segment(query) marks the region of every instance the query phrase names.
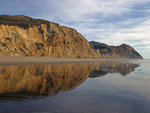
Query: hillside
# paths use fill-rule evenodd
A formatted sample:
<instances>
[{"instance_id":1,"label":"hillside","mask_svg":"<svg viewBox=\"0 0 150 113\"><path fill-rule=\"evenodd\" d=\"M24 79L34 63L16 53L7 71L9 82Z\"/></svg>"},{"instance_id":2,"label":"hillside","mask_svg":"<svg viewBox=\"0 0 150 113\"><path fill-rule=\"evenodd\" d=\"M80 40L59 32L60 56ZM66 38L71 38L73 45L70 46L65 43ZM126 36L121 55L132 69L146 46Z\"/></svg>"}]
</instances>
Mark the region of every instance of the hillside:
<instances>
[{"instance_id":1,"label":"hillside","mask_svg":"<svg viewBox=\"0 0 150 113\"><path fill-rule=\"evenodd\" d=\"M96 50L100 53L102 58L124 58L139 59L143 59L143 57L136 51L130 46L126 44L123 44L119 46L109 46L103 43L98 43L100 42L91 41L93 42L89 42L92 48Z\"/></svg>"},{"instance_id":2,"label":"hillside","mask_svg":"<svg viewBox=\"0 0 150 113\"><path fill-rule=\"evenodd\" d=\"M34 19L30 17L22 15L13 16L7 15L0 15L0 55L3 56L43 56L57 58L135 58L142 59L142 56L138 53L131 47L127 45L124 44L120 46L114 47L116 46L109 46L105 44L94 42L90 42L90 43L85 39L83 35L78 32L74 29L68 27L62 26L59 25L59 24L40 19Z\"/></svg>"},{"instance_id":3,"label":"hillside","mask_svg":"<svg viewBox=\"0 0 150 113\"><path fill-rule=\"evenodd\" d=\"M41 56L56 57L77 58L99 58L99 53L96 53L91 47L86 39L79 33L74 29L67 27L61 26L58 24L43 20L39 19L35 19L25 16L21 15L15 16L5 15L1 15L0 18L0 55L13 56Z\"/></svg>"}]
</instances>

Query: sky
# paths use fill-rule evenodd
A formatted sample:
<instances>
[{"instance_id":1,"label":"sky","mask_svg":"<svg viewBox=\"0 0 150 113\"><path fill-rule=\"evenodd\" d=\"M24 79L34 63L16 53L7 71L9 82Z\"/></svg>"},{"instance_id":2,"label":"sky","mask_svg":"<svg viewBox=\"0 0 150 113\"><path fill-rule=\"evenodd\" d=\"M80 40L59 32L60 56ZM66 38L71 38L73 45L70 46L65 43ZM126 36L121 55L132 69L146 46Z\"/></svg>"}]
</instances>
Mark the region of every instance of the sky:
<instances>
[{"instance_id":1,"label":"sky","mask_svg":"<svg viewBox=\"0 0 150 113\"><path fill-rule=\"evenodd\" d=\"M129 45L133 47L137 51L146 59L150 59L150 0L0 0L0 14L19 15L26 15L31 17L45 19L54 22L58 23L61 25L68 26L74 28L83 35L89 41L96 41L110 45L114 45L116 46L120 45L124 43Z\"/></svg>"}]
</instances>

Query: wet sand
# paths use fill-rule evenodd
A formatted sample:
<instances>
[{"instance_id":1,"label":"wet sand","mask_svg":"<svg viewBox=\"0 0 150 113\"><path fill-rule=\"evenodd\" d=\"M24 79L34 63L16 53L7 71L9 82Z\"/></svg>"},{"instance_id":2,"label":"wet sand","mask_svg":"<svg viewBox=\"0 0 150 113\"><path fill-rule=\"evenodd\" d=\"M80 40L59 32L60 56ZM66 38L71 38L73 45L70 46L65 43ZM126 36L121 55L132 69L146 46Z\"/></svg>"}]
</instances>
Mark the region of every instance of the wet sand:
<instances>
[{"instance_id":1,"label":"wet sand","mask_svg":"<svg viewBox=\"0 0 150 113\"><path fill-rule=\"evenodd\" d=\"M79 59L75 58L77 59L73 58L57 58L41 57L31 57L15 56L0 56L0 65L18 65L33 64L67 64L74 63L89 62L94 62L109 61L128 61L132 59ZM135 60L136 62L138 61L136 60Z\"/></svg>"},{"instance_id":2,"label":"wet sand","mask_svg":"<svg viewBox=\"0 0 150 113\"><path fill-rule=\"evenodd\" d=\"M103 61L107 59L82 59L66 58L57 58L41 57L31 57L15 56L0 56L0 65L17 65L32 64L64 64L73 63L88 62L94 62ZM110 58L109 60L111 60Z\"/></svg>"}]
</instances>

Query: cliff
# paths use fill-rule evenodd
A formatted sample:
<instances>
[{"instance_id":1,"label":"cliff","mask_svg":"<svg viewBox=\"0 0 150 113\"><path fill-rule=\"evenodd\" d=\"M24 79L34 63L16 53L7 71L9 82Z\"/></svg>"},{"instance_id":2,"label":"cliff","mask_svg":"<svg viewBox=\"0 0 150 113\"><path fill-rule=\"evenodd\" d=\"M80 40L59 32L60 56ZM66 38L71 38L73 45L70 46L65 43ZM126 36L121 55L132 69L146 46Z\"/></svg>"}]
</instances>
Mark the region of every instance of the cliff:
<instances>
[{"instance_id":1,"label":"cliff","mask_svg":"<svg viewBox=\"0 0 150 113\"><path fill-rule=\"evenodd\" d=\"M15 16L5 15L1 15L0 18L0 55L7 56L41 56L56 57L77 58L100 58L99 53L96 53L91 47L86 39L79 33L74 29L67 27L61 26L58 24L43 20L39 19L35 19L25 16L21 15Z\"/></svg>"},{"instance_id":2,"label":"cliff","mask_svg":"<svg viewBox=\"0 0 150 113\"><path fill-rule=\"evenodd\" d=\"M90 42L89 42L92 48L96 50L96 51L100 53L102 58L124 58L139 59L143 59L143 57L136 51L131 47L129 45L123 44L119 46L109 46L106 44L93 41L92 41Z\"/></svg>"},{"instance_id":3,"label":"cliff","mask_svg":"<svg viewBox=\"0 0 150 113\"><path fill-rule=\"evenodd\" d=\"M83 36L74 29L60 25L55 23L40 19L33 19L33 18L22 15L15 16L5 15L0 15L0 55L3 56L42 56L62 58L135 58L142 59L142 56L138 53L131 47L127 45L124 44L120 46L114 47L116 46L109 46L105 44L94 42L90 42L90 45L89 43Z\"/></svg>"}]
</instances>

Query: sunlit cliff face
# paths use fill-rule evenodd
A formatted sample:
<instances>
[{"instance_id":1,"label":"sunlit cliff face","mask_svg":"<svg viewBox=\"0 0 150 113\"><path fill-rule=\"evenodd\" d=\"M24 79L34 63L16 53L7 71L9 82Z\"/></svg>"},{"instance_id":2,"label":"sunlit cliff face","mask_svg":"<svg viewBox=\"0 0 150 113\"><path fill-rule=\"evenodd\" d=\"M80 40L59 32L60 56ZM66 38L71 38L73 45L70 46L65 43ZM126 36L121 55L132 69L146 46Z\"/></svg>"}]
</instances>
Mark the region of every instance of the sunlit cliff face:
<instances>
[{"instance_id":1,"label":"sunlit cliff face","mask_svg":"<svg viewBox=\"0 0 150 113\"><path fill-rule=\"evenodd\" d=\"M92 77L97 77L106 75L108 73L120 73L123 75L125 75L135 70L133 69L139 66L135 64L126 64L114 62L101 62L99 63L84 63L76 64L56 65L26 65L6 66L0 66L0 97L1 99L6 98L26 98L30 96L49 96L55 94L61 91L66 91L75 88L79 85L81 84L89 77L94 78Z\"/></svg>"},{"instance_id":2,"label":"sunlit cliff face","mask_svg":"<svg viewBox=\"0 0 150 113\"><path fill-rule=\"evenodd\" d=\"M85 40L84 36L79 33L74 29L67 27L61 26L58 24L52 22L44 21L46 20L35 19L25 16L17 16L1 15L0 18L0 55L15 56L42 56L68 58L100 58L100 55L93 50L86 39Z\"/></svg>"},{"instance_id":3,"label":"sunlit cliff face","mask_svg":"<svg viewBox=\"0 0 150 113\"><path fill-rule=\"evenodd\" d=\"M43 56L59 58L100 58L104 59L117 58L126 58L139 59L143 59L142 56L131 47L125 44L123 44L120 46L114 47L116 46L108 46L108 45L93 41L89 43L84 36L77 31L75 29L59 25L59 24L39 19L33 19L33 18L21 15L16 16L4 15L0 15L0 55L3 56Z\"/></svg>"}]
</instances>

